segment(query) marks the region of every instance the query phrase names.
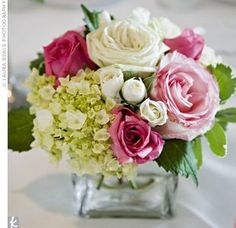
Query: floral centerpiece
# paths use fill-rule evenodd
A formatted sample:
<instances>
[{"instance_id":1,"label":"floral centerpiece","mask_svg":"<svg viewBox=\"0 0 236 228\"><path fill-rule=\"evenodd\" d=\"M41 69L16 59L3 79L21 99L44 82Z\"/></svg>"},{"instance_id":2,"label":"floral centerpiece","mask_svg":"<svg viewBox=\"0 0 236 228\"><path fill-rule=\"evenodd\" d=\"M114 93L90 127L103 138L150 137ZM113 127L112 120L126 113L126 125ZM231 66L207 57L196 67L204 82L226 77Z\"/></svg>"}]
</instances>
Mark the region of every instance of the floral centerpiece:
<instances>
[{"instance_id":1,"label":"floral centerpiece","mask_svg":"<svg viewBox=\"0 0 236 228\"><path fill-rule=\"evenodd\" d=\"M236 121L236 107L223 109L221 105L225 103L235 91L236 80L230 67L223 64L222 59L210 48L205 43L204 38L193 30L189 28L182 30L168 19L163 17L157 18L151 16L148 10L136 7L128 18L119 20L110 15L107 11L90 11L82 4L82 9L85 15L85 25L76 30L71 30L54 40L43 48L43 53L39 53L38 58L32 61L30 66L32 71L26 83L30 90L26 100L32 105L28 108L13 110L9 115L9 147L18 151L27 150L31 147L39 147L47 151L53 161L60 161L63 156L67 157L70 164L77 173L94 175L99 174L105 177L127 178L131 183L132 187L136 187L134 180L139 165L150 162L155 162L159 166L176 175L191 176L195 183L198 184L197 171L202 164L201 138L206 137L213 153L219 156L225 156L227 149L225 131L228 123Z\"/></svg>"}]
</instances>

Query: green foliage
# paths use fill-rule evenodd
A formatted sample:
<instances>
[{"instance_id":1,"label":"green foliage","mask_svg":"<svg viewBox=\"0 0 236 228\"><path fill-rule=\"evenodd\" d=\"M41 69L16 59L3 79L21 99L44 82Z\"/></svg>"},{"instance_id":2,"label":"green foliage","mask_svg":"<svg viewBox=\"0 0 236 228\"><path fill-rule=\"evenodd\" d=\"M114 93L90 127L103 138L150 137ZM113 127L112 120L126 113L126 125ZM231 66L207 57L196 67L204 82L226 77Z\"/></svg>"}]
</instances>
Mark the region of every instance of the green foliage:
<instances>
[{"instance_id":1,"label":"green foliage","mask_svg":"<svg viewBox=\"0 0 236 228\"><path fill-rule=\"evenodd\" d=\"M155 77L153 74L152 76L148 77L143 80L146 87L148 93L150 91L152 87L153 81Z\"/></svg>"},{"instance_id":2,"label":"green foliage","mask_svg":"<svg viewBox=\"0 0 236 228\"><path fill-rule=\"evenodd\" d=\"M99 27L99 14L102 12L98 11L90 11L85 5L81 4L81 7L85 17L83 19L86 24L87 28L88 28L89 32L91 32L95 30Z\"/></svg>"},{"instance_id":3,"label":"green foliage","mask_svg":"<svg viewBox=\"0 0 236 228\"><path fill-rule=\"evenodd\" d=\"M225 155L227 151L226 138L224 130L219 123L216 122L212 129L210 130L205 134L208 141L209 145L211 149L214 154L221 157L225 156Z\"/></svg>"},{"instance_id":4,"label":"green foliage","mask_svg":"<svg viewBox=\"0 0 236 228\"><path fill-rule=\"evenodd\" d=\"M152 74L150 77L150 72L146 72L132 71L125 70L124 72L123 70L124 79L125 81L130 79L133 78L142 78L142 79L145 83L145 80L149 81L151 79L152 82L154 78L154 77Z\"/></svg>"},{"instance_id":5,"label":"green foliage","mask_svg":"<svg viewBox=\"0 0 236 228\"><path fill-rule=\"evenodd\" d=\"M218 122L225 131L227 128L228 123L236 123L236 107L230 107L232 108L228 108L223 110L218 111L216 115L216 118L217 124Z\"/></svg>"},{"instance_id":6,"label":"green foliage","mask_svg":"<svg viewBox=\"0 0 236 228\"><path fill-rule=\"evenodd\" d=\"M33 139L32 133L33 125L33 118L34 118L29 112L29 108L22 107L22 108L15 109L9 112L8 115L8 148L19 152L24 151L31 149L30 144L32 143Z\"/></svg>"},{"instance_id":7,"label":"green foliage","mask_svg":"<svg viewBox=\"0 0 236 228\"><path fill-rule=\"evenodd\" d=\"M37 54L38 57L30 62L30 69L33 70L31 69L36 68L39 72L40 76L41 75L45 73L45 68L44 57L43 53L39 52Z\"/></svg>"},{"instance_id":8,"label":"green foliage","mask_svg":"<svg viewBox=\"0 0 236 228\"><path fill-rule=\"evenodd\" d=\"M223 65L225 64L217 64L217 66L215 67L210 66L209 68L212 73L215 77L218 83L219 88L220 92L220 96L221 102L225 102L235 91L236 85L236 78L234 77L233 76L232 69L228 66Z\"/></svg>"},{"instance_id":9,"label":"green foliage","mask_svg":"<svg viewBox=\"0 0 236 228\"><path fill-rule=\"evenodd\" d=\"M130 71L123 71L124 79L126 81L132 78L138 78L139 76L140 75L136 72Z\"/></svg>"},{"instance_id":10,"label":"green foliage","mask_svg":"<svg viewBox=\"0 0 236 228\"><path fill-rule=\"evenodd\" d=\"M167 172L169 171L176 175L180 174L181 175L187 177L191 176L196 185L198 185L197 172L197 163L195 158L194 155L192 144L190 141L186 141L174 139L175 140L166 140L163 150L160 156L156 161L160 167L163 167Z\"/></svg>"},{"instance_id":11,"label":"green foliage","mask_svg":"<svg viewBox=\"0 0 236 228\"><path fill-rule=\"evenodd\" d=\"M221 121L217 121L217 122L224 130L225 132L227 130L228 122Z\"/></svg>"},{"instance_id":12,"label":"green foliage","mask_svg":"<svg viewBox=\"0 0 236 228\"><path fill-rule=\"evenodd\" d=\"M236 107L230 107L232 108L228 108L223 110L218 111L216 115L217 120L219 120L221 122L227 122L236 123Z\"/></svg>"},{"instance_id":13,"label":"green foliage","mask_svg":"<svg viewBox=\"0 0 236 228\"><path fill-rule=\"evenodd\" d=\"M200 169L202 165L202 150L201 139L202 138L198 137L194 139L192 143L193 149L194 154L197 161L197 165L198 169Z\"/></svg>"}]
</instances>

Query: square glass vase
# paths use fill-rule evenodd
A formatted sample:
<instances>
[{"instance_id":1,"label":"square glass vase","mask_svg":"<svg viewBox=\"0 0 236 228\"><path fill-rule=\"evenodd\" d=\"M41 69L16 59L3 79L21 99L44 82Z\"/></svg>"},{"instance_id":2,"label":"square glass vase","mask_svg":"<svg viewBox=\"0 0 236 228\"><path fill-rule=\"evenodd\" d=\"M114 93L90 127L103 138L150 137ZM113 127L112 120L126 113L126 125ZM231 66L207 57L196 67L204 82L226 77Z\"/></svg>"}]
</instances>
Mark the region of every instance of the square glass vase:
<instances>
[{"instance_id":1,"label":"square glass vase","mask_svg":"<svg viewBox=\"0 0 236 228\"><path fill-rule=\"evenodd\" d=\"M115 177L108 179L104 179L101 184L101 176L91 176L87 175L79 176L76 174L72 174L72 181L74 189L74 201L75 211L80 217L91 218L109 217L132 218L154 218L158 219L169 218L175 214L176 194L178 183L178 177L168 173L143 172L139 172L135 180L137 188L133 189L128 181L124 180L120 180Z\"/></svg>"}]
</instances>

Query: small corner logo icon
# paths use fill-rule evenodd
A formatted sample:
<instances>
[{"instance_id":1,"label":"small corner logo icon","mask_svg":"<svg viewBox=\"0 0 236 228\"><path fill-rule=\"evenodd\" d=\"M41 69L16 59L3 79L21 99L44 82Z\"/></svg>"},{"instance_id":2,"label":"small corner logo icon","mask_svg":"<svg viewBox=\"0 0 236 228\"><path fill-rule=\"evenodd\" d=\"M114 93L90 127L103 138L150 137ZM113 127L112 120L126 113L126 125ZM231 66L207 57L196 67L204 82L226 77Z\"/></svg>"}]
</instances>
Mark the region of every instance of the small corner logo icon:
<instances>
[{"instance_id":1,"label":"small corner logo icon","mask_svg":"<svg viewBox=\"0 0 236 228\"><path fill-rule=\"evenodd\" d=\"M12 216L8 218L8 228L19 228L19 218L17 217Z\"/></svg>"}]
</instances>

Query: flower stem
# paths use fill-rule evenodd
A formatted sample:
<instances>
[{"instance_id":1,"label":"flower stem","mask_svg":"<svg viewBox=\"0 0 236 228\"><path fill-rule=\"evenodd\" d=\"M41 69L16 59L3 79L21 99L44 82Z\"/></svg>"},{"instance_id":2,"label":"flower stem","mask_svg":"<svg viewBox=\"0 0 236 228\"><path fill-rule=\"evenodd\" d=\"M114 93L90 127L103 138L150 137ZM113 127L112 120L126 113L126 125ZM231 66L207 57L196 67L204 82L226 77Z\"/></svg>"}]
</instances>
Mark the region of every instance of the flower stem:
<instances>
[{"instance_id":1,"label":"flower stem","mask_svg":"<svg viewBox=\"0 0 236 228\"><path fill-rule=\"evenodd\" d=\"M103 183L104 179L104 175L101 175L100 180L99 178L98 184L96 189L99 190L101 187Z\"/></svg>"},{"instance_id":2,"label":"flower stem","mask_svg":"<svg viewBox=\"0 0 236 228\"><path fill-rule=\"evenodd\" d=\"M123 178L121 177L122 178L118 178L118 182L121 186L123 183Z\"/></svg>"},{"instance_id":3,"label":"flower stem","mask_svg":"<svg viewBox=\"0 0 236 228\"><path fill-rule=\"evenodd\" d=\"M133 180L129 180L129 183L132 189L134 190L138 189L138 187L135 181Z\"/></svg>"}]
</instances>

